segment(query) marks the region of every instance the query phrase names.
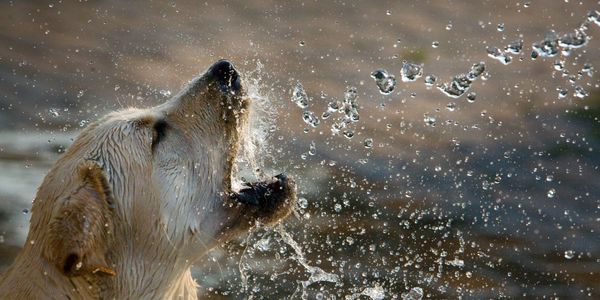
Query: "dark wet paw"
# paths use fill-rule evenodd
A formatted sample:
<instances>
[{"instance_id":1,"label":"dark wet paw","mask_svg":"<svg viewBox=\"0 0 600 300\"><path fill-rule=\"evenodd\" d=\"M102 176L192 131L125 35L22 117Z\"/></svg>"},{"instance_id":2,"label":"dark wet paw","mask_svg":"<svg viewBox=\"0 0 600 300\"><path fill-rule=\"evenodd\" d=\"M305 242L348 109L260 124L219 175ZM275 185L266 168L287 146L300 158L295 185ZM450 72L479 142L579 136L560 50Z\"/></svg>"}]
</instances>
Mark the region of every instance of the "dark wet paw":
<instances>
[{"instance_id":1,"label":"dark wet paw","mask_svg":"<svg viewBox=\"0 0 600 300\"><path fill-rule=\"evenodd\" d=\"M266 181L247 184L247 187L239 191L234 197L239 202L253 207L255 216L263 223L273 223L286 216L290 213L293 204L296 200L296 189L294 181L284 174L279 174L270 180Z\"/></svg>"}]
</instances>

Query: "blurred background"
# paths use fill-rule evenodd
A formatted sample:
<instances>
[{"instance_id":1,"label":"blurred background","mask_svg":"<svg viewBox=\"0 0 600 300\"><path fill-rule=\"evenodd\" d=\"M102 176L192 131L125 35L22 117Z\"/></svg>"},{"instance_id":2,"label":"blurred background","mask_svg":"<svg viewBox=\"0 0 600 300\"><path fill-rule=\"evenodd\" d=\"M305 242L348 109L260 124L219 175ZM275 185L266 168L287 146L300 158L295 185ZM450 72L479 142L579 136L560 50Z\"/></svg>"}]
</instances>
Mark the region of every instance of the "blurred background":
<instances>
[{"instance_id":1,"label":"blurred background","mask_svg":"<svg viewBox=\"0 0 600 300\"><path fill-rule=\"evenodd\" d=\"M283 170L298 179L300 198L295 214L277 228L260 228L211 252L194 270L203 299L407 299L441 298L486 299L493 298L598 299L600 295L600 80L595 70L600 60L598 1L334 1L328 2L218 1L58 1L0 1L0 271L11 263L26 238L32 198L45 173L83 127L109 111L131 106L149 107L165 101L185 83L221 57L233 60L260 106L274 116L269 126L264 170L275 175ZM335 111L328 119L321 118L331 101L343 103L345 92L353 86L357 91L356 108L360 118L336 134L332 129L345 115ZM486 69L459 98L449 97L436 88L484 61ZM382 67L398 81L391 93L383 95L370 73ZM406 62L422 67L423 75L412 82L403 82L401 71ZM291 99L300 82L309 100L307 108L299 108ZM550 57L532 58L532 44L545 41ZM320 120L315 128L302 119L310 111ZM425 84L427 74L438 79L431 87ZM515 52L514 45L523 40L523 50ZM556 53L551 53L558 38L561 42Z\"/></svg>"}]
</instances>

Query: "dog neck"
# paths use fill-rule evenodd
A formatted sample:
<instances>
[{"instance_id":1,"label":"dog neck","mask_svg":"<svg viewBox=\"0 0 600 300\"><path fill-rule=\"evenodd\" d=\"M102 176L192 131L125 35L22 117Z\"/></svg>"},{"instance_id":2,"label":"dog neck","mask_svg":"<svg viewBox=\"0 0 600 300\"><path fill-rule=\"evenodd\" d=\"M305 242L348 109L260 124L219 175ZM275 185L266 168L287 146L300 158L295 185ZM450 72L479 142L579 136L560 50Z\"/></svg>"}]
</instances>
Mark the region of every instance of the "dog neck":
<instances>
[{"instance_id":1,"label":"dog neck","mask_svg":"<svg viewBox=\"0 0 600 300\"><path fill-rule=\"evenodd\" d=\"M45 259L32 247L28 244L0 280L0 299L7 299L2 295L2 291L10 292L10 296L22 299L41 299L49 297L75 299L197 299L197 285L191 275L190 266L182 265L186 262L170 262L142 259L140 257L128 259L129 264L121 264L124 268L116 268L116 276L109 276L104 274L86 275L74 277L66 277L56 266Z\"/></svg>"},{"instance_id":2,"label":"dog neck","mask_svg":"<svg viewBox=\"0 0 600 300\"><path fill-rule=\"evenodd\" d=\"M116 276L107 277L103 277L99 285L101 298L113 299L197 299L197 292L198 286L192 277L189 262L181 261L177 258L171 259L167 257L142 257L143 254L132 254L134 257L126 257L122 260L128 262L122 264L116 263Z\"/></svg>"}]
</instances>

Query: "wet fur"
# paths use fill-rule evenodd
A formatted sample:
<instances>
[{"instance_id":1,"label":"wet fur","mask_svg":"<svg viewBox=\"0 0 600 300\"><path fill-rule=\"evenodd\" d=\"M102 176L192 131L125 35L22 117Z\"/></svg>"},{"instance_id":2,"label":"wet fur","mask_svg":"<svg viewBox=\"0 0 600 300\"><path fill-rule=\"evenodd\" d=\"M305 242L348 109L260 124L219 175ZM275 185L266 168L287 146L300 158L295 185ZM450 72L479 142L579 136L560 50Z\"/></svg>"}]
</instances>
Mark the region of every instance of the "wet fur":
<instances>
[{"instance_id":1,"label":"wet fur","mask_svg":"<svg viewBox=\"0 0 600 300\"><path fill-rule=\"evenodd\" d=\"M25 245L12 266L0 277L0 299L40 299L44 298L75 299L168 299L172 298L195 299L197 286L191 276L190 267L212 248L247 230L257 222L273 223L288 215L296 196L294 182L285 176L250 185L240 191L233 191L231 179L250 107L243 90L230 91L209 69L205 74L194 79L179 93L163 105L147 109L128 109L110 114L86 128L49 172L39 189L33 204L30 231ZM162 137L156 131L158 122L164 122L166 132ZM252 199L251 203L239 200Z\"/></svg>"}]
</instances>

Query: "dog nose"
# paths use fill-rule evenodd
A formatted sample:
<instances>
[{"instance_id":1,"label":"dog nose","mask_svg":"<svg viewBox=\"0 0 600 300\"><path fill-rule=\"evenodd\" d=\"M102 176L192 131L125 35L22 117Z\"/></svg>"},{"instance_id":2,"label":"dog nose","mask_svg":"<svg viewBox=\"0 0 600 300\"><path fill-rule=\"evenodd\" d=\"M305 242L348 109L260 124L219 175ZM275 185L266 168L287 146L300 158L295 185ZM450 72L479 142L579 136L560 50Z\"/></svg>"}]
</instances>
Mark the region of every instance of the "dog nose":
<instances>
[{"instance_id":1,"label":"dog nose","mask_svg":"<svg viewBox=\"0 0 600 300\"><path fill-rule=\"evenodd\" d=\"M220 60L214 64L210 67L208 72L217 82L222 91L227 92L231 92L235 93L241 89L241 81L239 75L237 71L231 62L227 60Z\"/></svg>"}]
</instances>

